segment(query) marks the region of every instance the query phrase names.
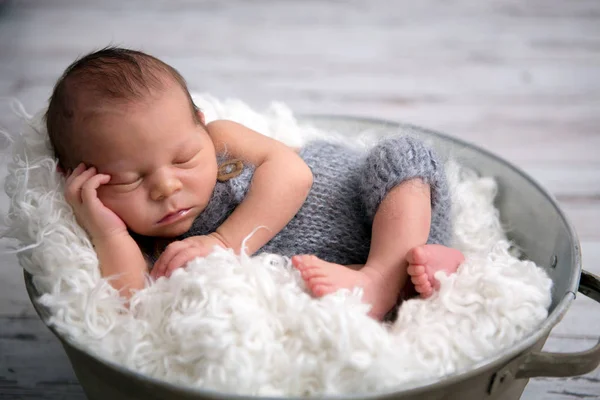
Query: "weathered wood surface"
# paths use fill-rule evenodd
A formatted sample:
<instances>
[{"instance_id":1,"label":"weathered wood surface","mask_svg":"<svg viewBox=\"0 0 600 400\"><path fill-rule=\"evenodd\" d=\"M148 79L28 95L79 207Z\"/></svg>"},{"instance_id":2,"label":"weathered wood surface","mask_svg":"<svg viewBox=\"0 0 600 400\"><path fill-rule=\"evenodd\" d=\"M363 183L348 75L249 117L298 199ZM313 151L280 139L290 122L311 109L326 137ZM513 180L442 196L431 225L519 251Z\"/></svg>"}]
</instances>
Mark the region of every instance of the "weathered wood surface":
<instances>
[{"instance_id":1,"label":"weathered wood surface","mask_svg":"<svg viewBox=\"0 0 600 400\"><path fill-rule=\"evenodd\" d=\"M296 112L358 115L404 121L437 129L480 145L515 163L533 176L556 196L578 231L582 243L584 268L600 275L600 3L596 0L495 0L480 2L473 0L403 2L382 0L310 1L206 1L21 0L0 5L0 129L15 133L19 120L10 112L8 97L18 98L30 112L43 106L57 77L76 56L111 43L140 48L156 55L178 68L188 80L192 90L210 93L220 98L237 97L260 109L273 100L285 101ZM80 399L85 398L60 345L35 314L27 298L15 256L2 254L0 268L0 399ZM600 333L600 306L581 296L552 334L545 349L556 351L580 351L592 346ZM600 369L582 377L563 379L535 379L527 386L523 399L600 399ZM7 198L1 195L2 212L7 211ZM5 250L10 243L2 242L0 250Z\"/></svg>"}]
</instances>

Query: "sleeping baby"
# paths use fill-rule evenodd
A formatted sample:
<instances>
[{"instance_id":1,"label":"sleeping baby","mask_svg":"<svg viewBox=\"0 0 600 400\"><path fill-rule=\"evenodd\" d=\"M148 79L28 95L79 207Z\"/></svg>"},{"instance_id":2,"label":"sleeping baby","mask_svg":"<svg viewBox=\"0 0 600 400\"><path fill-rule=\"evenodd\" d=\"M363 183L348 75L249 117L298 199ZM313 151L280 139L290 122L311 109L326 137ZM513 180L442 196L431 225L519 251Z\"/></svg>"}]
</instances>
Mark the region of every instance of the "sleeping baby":
<instances>
[{"instance_id":1,"label":"sleeping baby","mask_svg":"<svg viewBox=\"0 0 600 400\"><path fill-rule=\"evenodd\" d=\"M155 279L166 277L196 257L206 256L217 246L251 254L266 252L289 256L312 294L318 298L342 288L363 288L363 301L371 305L370 316L380 320L397 304L400 294L413 287L423 297L429 297L439 285L433 274L441 270L452 274L463 260L462 253L447 246L451 236L450 197L443 166L432 151L415 138L402 136L386 138L364 152L325 141L312 141L297 150L234 122L219 120L206 124L203 113L195 106L183 78L174 68L151 56L138 51L111 47L87 55L69 66L54 88L45 118L50 139L62 173L66 176L65 196L81 226L87 231L95 248L103 277L112 277L111 284L125 296L144 287L147 272Z\"/></svg>"}]
</instances>

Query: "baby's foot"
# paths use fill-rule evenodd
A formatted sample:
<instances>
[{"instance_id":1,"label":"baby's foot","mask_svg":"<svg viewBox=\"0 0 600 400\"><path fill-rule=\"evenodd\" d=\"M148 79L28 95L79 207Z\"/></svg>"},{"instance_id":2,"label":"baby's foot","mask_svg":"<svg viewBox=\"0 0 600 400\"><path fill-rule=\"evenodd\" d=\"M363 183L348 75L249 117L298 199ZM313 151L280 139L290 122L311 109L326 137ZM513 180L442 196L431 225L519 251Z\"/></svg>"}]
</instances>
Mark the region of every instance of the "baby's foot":
<instances>
[{"instance_id":1,"label":"baby's foot","mask_svg":"<svg viewBox=\"0 0 600 400\"><path fill-rule=\"evenodd\" d=\"M292 263L300 272L308 288L314 296L321 297L334 292L342 288L352 289L357 286L363 288L363 301L372 306L369 315L376 319L381 320L390 309L396 304L398 293L393 290L383 278L383 276L375 271L371 271L368 267L358 270L356 266L345 266L324 261L313 255L302 255L292 257Z\"/></svg>"},{"instance_id":2,"label":"baby's foot","mask_svg":"<svg viewBox=\"0 0 600 400\"><path fill-rule=\"evenodd\" d=\"M407 260L409 264L407 271L414 285L416 290L422 298L430 297L433 293L433 291L439 289L440 283L434 276L437 271L443 270L449 275L457 271L459 265L464 261L464 256L460 251L441 245L431 244L416 247L410 250L407 255Z\"/></svg>"}]
</instances>

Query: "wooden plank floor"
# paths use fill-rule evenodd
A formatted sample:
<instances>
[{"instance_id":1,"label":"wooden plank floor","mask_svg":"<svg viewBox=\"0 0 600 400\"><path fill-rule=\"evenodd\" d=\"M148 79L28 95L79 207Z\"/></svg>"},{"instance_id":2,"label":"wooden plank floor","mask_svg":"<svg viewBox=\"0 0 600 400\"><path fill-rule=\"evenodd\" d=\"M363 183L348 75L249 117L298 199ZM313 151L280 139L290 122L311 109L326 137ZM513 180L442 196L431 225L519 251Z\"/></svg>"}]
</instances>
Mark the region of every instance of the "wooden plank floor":
<instances>
[{"instance_id":1,"label":"wooden plank floor","mask_svg":"<svg viewBox=\"0 0 600 400\"><path fill-rule=\"evenodd\" d=\"M7 97L16 97L32 112L44 105L56 78L76 56L112 43L146 50L172 64L187 78L192 90L210 93L220 98L237 97L260 109L273 100L283 101L299 113L324 113L358 115L404 121L430 127L476 143L504 157L534 176L557 197L580 234L585 269L600 275L600 3L596 0L453 0L393 1L389 0L285 1L206 0L148 1L92 0L0 1L0 129L15 132L19 122L11 112ZM0 399L80 399L85 398L59 344L37 318L25 294L20 270L13 255L0 255ZM554 330L545 348L554 351L575 351L590 348L600 335L600 305L579 297L565 318ZM534 379L526 389L522 399L600 399L600 369L587 375L568 379ZM8 200L2 195L0 204L6 213ZM11 243L4 241L0 248L3 253Z\"/></svg>"}]
</instances>

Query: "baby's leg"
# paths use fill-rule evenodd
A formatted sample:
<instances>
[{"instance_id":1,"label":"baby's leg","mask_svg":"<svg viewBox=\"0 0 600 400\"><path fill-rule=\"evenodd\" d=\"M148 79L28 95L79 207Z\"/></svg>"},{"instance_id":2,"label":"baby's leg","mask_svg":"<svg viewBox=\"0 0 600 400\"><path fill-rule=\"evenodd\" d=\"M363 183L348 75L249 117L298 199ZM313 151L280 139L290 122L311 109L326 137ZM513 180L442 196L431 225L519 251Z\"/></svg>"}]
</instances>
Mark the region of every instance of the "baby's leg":
<instances>
[{"instance_id":1,"label":"baby's leg","mask_svg":"<svg viewBox=\"0 0 600 400\"><path fill-rule=\"evenodd\" d=\"M310 290L319 297L344 287L349 288L360 286L364 289L364 300L373 306L370 313L374 318L382 318L388 310L396 304L399 293L406 283L409 251L425 244L430 239L443 242L449 235L449 197L444 175L440 165L432 152L415 139L404 137L396 137L381 142L371 150L365 161L361 182L367 216L373 220L371 247L367 263L360 271L355 271L336 264L327 263L312 256L299 256L292 259L293 264L300 270ZM429 264L419 264L426 268Z\"/></svg>"},{"instance_id":2,"label":"baby's leg","mask_svg":"<svg viewBox=\"0 0 600 400\"><path fill-rule=\"evenodd\" d=\"M292 263L301 273L308 287L315 296L322 296L336 291L341 288L361 287L363 291L363 301L372 305L369 315L380 320L389 310L396 305L400 291L408 281L407 269L408 263L406 257L410 249L425 243L428 237L430 216L429 195L429 186L419 180L410 180L395 187L385 196L374 217L372 227L371 247L366 264L359 270L354 270L341 265L326 262L314 256L296 256L292 258Z\"/></svg>"},{"instance_id":3,"label":"baby's leg","mask_svg":"<svg viewBox=\"0 0 600 400\"><path fill-rule=\"evenodd\" d=\"M406 273L404 268L408 264L408 271L415 289L422 297L428 297L439 284L434 275L439 269L453 274L464 259L460 252L445 246L450 240L452 231L451 222L451 202L448 184L443 166L433 151L417 140L409 137L397 137L385 140L375 147L365 168L365 204L368 210L377 209L373 226L373 237L378 226L375 222L379 214L386 211L384 206L390 196L395 196L392 186L402 182L399 186L415 180L427 184L429 191L430 219L416 218L412 221L407 221L408 227L395 227L402 232L406 229L407 238L396 241L395 249L403 253L406 243L419 242L423 237L419 230L426 227L429 231L426 239L408 249L404 255L402 273ZM392 207L397 208L397 212L406 212L413 213L418 203L408 206L414 208L404 208L400 201L392 201ZM395 239L400 232L394 232L393 228L389 232ZM384 199L378 209L377 202L385 195ZM388 247L394 244L385 243L383 249ZM373 244L369 260L373 255ZM385 228L385 223L380 225ZM412 286L410 281L407 286Z\"/></svg>"}]
</instances>

